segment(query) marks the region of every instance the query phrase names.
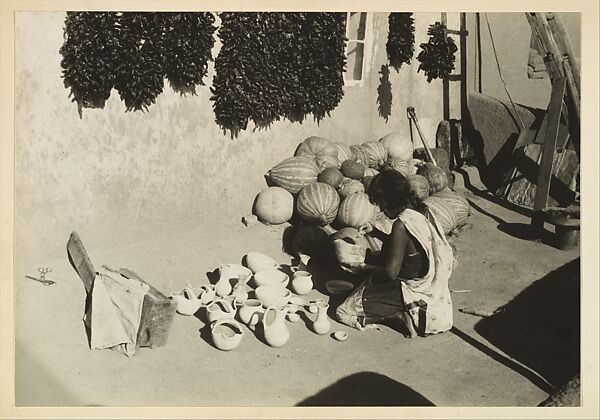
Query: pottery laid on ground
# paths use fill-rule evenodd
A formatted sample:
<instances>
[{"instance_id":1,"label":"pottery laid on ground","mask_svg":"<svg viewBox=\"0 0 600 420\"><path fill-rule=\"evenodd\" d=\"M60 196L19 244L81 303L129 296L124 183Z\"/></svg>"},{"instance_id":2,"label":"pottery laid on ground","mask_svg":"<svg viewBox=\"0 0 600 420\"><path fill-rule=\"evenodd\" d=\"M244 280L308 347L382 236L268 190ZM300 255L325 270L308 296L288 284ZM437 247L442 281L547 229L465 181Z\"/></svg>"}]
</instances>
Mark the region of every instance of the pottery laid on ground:
<instances>
[{"instance_id":1,"label":"pottery laid on ground","mask_svg":"<svg viewBox=\"0 0 600 420\"><path fill-rule=\"evenodd\" d=\"M327 313L329 307L328 303L320 302L316 304L317 310L317 316L313 324L313 331L320 335L326 334L330 330L331 326Z\"/></svg>"},{"instance_id":2,"label":"pottery laid on ground","mask_svg":"<svg viewBox=\"0 0 600 420\"><path fill-rule=\"evenodd\" d=\"M260 271L278 268L278 264L274 259L267 255L259 252L250 252L244 256L246 266L251 270L253 274L254 274Z\"/></svg>"},{"instance_id":3,"label":"pottery laid on ground","mask_svg":"<svg viewBox=\"0 0 600 420\"><path fill-rule=\"evenodd\" d=\"M192 315L198 311L201 305L201 300L197 298L191 288L184 288L181 294L172 295L171 298L175 301L177 305L176 310L179 314L187 316Z\"/></svg>"},{"instance_id":4,"label":"pottery laid on ground","mask_svg":"<svg viewBox=\"0 0 600 420\"><path fill-rule=\"evenodd\" d=\"M296 267L296 271L307 271L309 262L311 257L309 255L303 254L301 253L299 256L299 261L300 259L297 269Z\"/></svg>"},{"instance_id":5,"label":"pottery laid on ground","mask_svg":"<svg viewBox=\"0 0 600 420\"><path fill-rule=\"evenodd\" d=\"M216 347L221 350L228 351L234 349L239 345L244 334L240 324L236 321L232 319L219 319L211 325L211 330L213 342Z\"/></svg>"},{"instance_id":6,"label":"pottery laid on ground","mask_svg":"<svg viewBox=\"0 0 600 420\"><path fill-rule=\"evenodd\" d=\"M308 311L313 314L316 314L318 311L318 304L323 304L326 302L322 299L316 299L314 300L309 302L308 305Z\"/></svg>"},{"instance_id":7,"label":"pottery laid on ground","mask_svg":"<svg viewBox=\"0 0 600 420\"><path fill-rule=\"evenodd\" d=\"M220 297L226 297L231 293L232 289L231 280L234 279L238 280L241 276L245 276L249 278L252 274L251 270L241 265L237 264L224 264L219 266L219 279L215 286L215 290L216 294Z\"/></svg>"},{"instance_id":8,"label":"pottery laid on ground","mask_svg":"<svg viewBox=\"0 0 600 420\"><path fill-rule=\"evenodd\" d=\"M289 276L285 273L276 269L269 269L260 271L254 274L254 282L257 287L269 285L278 285L283 287L287 287L289 280Z\"/></svg>"},{"instance_id":9,"label":"pottery laid on ground","mask_svg":"<svg viewBox=\"0 0 600 420\"><path fill-rule=\"evenodd\" d=\"M330 295L341 295L339 296L347 295L353 290L354 286L351 282L340 280L331 280L326 282L325 286Z\"/></svg>"},{"instance_id":10,"label":"pottery laid on ground","mask_svg":"<svg viewBox=\"0 0 600 420\"><path fill-rule=\"evenodd\" d=\"M333 333L333 337L338 341L344 341L347 339L348 335L348 333L344 331L337 331Z\"/></svg>"},{"instance_id":11,"label":"pottery laid on ground","mask_svg":"<svg viewBox=\"0 0 600 420\"><path fill-rule=\"evenodd\" d=\"M262 304L258 299L247 299L243 304L238 310L238 316L241 321L245 324L249 326L253 326L257 325L262 318L264 311Z\"/></svg>"},{"instance_id":12,"label":"pottery laid on ground","mask_svg":"<svg viewBox=\"0 0 600 420\"><path fill-rule=\"evenodd\" d=\"M289 302L292 294L290 290L286 289L285 287L274 285L259 286L255 290L256 297L260 300L265 307L282 307Z\"/></svg>"},{"instance_id":13,"label":"pottery laid on ground","mask_svg":"<svg viewBox=\"0 0 600 420\"><path fill-rule=\"evenodd\" d=\"M231 294L234 298L236 303L243 304L247 300L249 295L246 286L250 278L244 275L238 276L238 281Z\"/></svg>"},{"instance_id":14,"label":"pottery laid on ground","mask_svg":"<svg viewBox=\"0 0 600 420\"><path fill-rule=\"evenodd\" d=\"M208 321L211 323L223 319L233 319L235 315L236 311L235 306L228 300L224 299L220 299L213 302L206 308Z\"/></svg>"},{"instance_id":15,"label":"pottery laid on ground","mask_svg":"<svg viewBox=\"0 0 600 420\"><path fill-rule=\"evenodd\" d=\"M214 285L203 285L199 287L198 298L200 300L200 304L203 305L207 305L209 304L215 299L216 295L215 289Z\"/></svg>"},{"instance_id":16,"label":"pottery laid on ground","mask_svg":"<svg viewBox=\"0 0 600 420\"><path fill-rule=\"evenodd\" d=\"M307 294L312 290L313 286L312 275L307 271L295 271L292 281L292 290L299 295L303 295Z\"/></svg>"},{"instance_id":17,"label":"pottery laid on ground","mask_svg":"<svg viewBox=\"0 0 600 420\"><path fill-rule=\"evenodd\" d=\"M278 309L274 307L268 307L264 314L262 321L265 341L272 347L281 347L288 341L290 334L285 322L286 311Z\"/></svg>"}]
</instances>

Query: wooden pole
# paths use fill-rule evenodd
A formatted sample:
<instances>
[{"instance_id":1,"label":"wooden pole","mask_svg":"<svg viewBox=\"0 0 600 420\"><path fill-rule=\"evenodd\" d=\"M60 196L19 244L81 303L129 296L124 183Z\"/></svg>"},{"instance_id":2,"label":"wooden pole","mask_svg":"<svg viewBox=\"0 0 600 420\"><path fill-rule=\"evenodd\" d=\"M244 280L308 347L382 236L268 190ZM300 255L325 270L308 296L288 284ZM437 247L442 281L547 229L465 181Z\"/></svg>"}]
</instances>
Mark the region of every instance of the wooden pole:
<instances>
[{"instance_id":1,"label":"wooden pole","mask_svg":"<svg viewBox=\"0 0 600 420\"><path fill-rule=\"evenodd\" d=\"M559 130L564 97L566 90L566 80L563 78L558 78L553 85L550 101L548 108L548 121L545 134L540 166L538 172L538 177L532 217L531 225L535 233L540 233L543 229L544 222L543 211L547 205L548 197L552 175L552 169Z\"/></svg>"}]
</instances>

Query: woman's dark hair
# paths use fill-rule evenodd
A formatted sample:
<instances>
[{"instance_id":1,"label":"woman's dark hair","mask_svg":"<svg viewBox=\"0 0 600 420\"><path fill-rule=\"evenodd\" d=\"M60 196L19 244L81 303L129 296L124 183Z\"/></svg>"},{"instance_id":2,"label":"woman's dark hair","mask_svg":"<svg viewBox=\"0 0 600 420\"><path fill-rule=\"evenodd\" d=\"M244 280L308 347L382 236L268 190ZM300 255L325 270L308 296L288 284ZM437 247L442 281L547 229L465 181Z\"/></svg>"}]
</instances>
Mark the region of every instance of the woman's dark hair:
<instances>
[{"instance_id":1,"label":"woman's dark hair","mask_svg":"<svg viewBox=\"0 0 600 420\"><path fill-rule=\"evenodd\" d=\"M411 206L421 213L425 214L427 209L421 200L414 194L406 177L396 170L389 169L383 171L375 176L370 183L367 192L371 203L379 206L382 210L387 209L389 213L398 215L408 207Z\"/></svg>"}]
</instances>

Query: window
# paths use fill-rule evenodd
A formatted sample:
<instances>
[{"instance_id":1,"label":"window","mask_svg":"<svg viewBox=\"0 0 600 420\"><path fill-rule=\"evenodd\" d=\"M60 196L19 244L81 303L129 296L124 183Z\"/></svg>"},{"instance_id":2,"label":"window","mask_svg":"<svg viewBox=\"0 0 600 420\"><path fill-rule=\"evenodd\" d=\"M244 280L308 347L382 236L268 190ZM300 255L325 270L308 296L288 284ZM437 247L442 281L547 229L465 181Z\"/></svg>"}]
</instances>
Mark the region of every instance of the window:
<instances>
[{"instance_id":1,"label":"window","mask_svg":"<svg viewBox=\"0 0 600 420\"><path fill-rule=\"evenodd\" d=\"M346 36L348 39L346 49L347 64L344 78L346 86L362 86L365 78L367 57L370 52L369 47L371 28L371 18L370 13L364 12L348 12L346 23Z\"/></svg>"}]
</instances>

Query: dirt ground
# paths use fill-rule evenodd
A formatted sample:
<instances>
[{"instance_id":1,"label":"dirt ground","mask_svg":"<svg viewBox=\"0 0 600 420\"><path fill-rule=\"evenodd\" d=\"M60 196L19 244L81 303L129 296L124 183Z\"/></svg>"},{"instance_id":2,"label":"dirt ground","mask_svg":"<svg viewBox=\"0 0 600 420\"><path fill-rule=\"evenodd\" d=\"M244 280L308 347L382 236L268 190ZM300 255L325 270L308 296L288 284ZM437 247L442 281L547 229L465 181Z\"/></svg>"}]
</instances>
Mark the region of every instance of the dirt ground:
<instances>
[{"instance_id":1,"label":"dirt ground","mask_svg":"<svg viewBox=\"0 0 600 420\"><path fill-rule=\"evenodd\" d=\"M450 289L470 292L452 293L455 326L451 332L425 338L408 339L388 328L359 332L332 321L332 330L348 331L349 337L344 343L312 332L309 327L312 314L305 315L300 322L287 324L292 336L284 348L271 348L247 328L241 346L227 353L213 347L207 325L196 317L176 316L167 345L153 350L142 347L131 359L113 351L90 351L82 321L85 295L83 285L69 263L64 249L67 239L49 247L45 262L54 269L50 276L58 284L46 287L23 276L35 275L40 256L18 255L15 276L16 320L16 406L270 406L371 405L394 406L537 406L555 389L579 372L579 310L555 311L557 307L579 308L579 249L564 251L551 246L551 232L544 242L531 241L523 235L530 218L478 191L469 198L472 204L471 228L462 230L455 241L460 261L450 280ZM146 235L132 240L81 237L94 264L133 269L166 294L181 290L188 281L198 285L209 281L207 275L221 263L239 263L244 253L261 250L287 265L292 259L280 249L285 226L243 225L238 221L214 219L191 227L189 222L176 226L148 227ZM316 288L308 298L324 297L322 283L331 276L314 265ZM488 319L463 313L461 307L491 313L500 307L504 309Z\"/></svg>"}]
</instances>

